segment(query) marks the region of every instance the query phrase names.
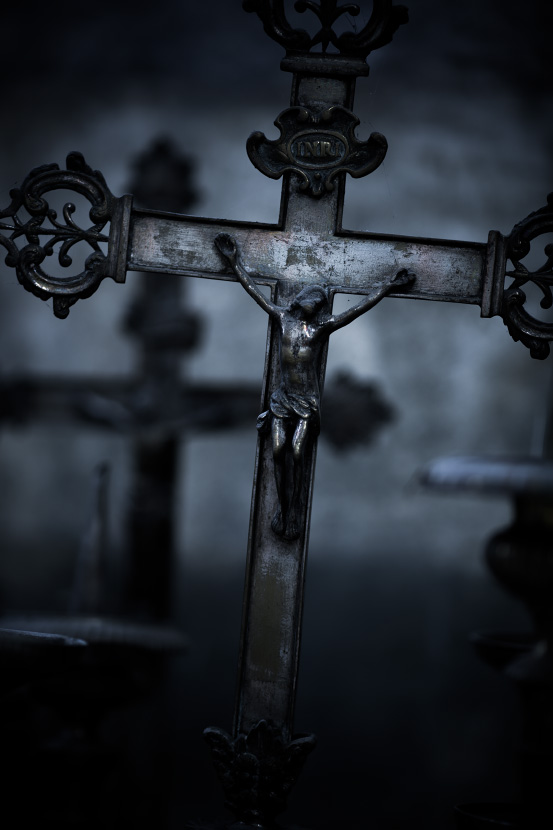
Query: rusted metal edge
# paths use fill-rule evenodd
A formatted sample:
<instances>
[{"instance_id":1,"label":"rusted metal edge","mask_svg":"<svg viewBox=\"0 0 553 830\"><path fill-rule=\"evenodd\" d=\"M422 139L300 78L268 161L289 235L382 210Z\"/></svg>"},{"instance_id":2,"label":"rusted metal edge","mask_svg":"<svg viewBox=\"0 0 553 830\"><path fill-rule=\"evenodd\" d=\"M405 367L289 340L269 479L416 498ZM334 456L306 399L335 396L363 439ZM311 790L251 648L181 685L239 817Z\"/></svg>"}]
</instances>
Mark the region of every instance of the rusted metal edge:
<instances>
[{"instance_id":1,"label":"rusted metal edge","mask_svg":"<svg viewBox=\"0 0 553 830\"><path fill-rule=\"evenodd\" d=\"M111 220L108 253L108 274L118 283L124 283L126 278L130 230L133 196L127 193L118 200Z\"/></svg>"},{"instance_id":2,"label":"rusted metal edge","mask_svg":"<svg viewBox=\"0 0 553 830\"><path fill-rule=\"evenodd\" d=\"M489 234L486 255L486 269L483 276L481 310L481 317L486 318L501 315L506 267L507 249L507 239L498 231L491 230Z\"/></svg>"}]
</instances>

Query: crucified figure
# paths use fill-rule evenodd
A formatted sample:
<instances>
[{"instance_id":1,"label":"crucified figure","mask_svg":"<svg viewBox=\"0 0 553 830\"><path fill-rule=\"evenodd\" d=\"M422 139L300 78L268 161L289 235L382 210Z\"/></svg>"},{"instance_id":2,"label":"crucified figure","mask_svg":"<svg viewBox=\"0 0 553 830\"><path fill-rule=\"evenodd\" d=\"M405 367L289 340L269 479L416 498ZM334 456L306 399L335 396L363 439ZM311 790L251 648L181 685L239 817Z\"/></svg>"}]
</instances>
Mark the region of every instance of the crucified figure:
<instances>
[{"instance_id":1,"label":"crucified figure","mask_svg":"<svg viewBox=\"0 0 553 830\"><path fill-rule=\"evenodd\" d=\"M278 306L265 297L257 287L245 267L235 239L230 234L220 233L215 239L215 245L229 263L240 282L248 293L279 327L280 385L271 395L270 407L258 417L257 427L261 434L271 433L275 479L278 498L278 506L272 521L272 531L288 540L298 539L301 529L304 459L308 442L318 435L320 428L320 391L319 386L320 360L323 349L331 333L346 325L374 306L391 290L411 285L417 277L410 271L402 269L383 283L376 291L351 308L339 315L332 314L329 294L322 285L310 285L302 289L287 306Z\"/></svg>"}]
</instances>

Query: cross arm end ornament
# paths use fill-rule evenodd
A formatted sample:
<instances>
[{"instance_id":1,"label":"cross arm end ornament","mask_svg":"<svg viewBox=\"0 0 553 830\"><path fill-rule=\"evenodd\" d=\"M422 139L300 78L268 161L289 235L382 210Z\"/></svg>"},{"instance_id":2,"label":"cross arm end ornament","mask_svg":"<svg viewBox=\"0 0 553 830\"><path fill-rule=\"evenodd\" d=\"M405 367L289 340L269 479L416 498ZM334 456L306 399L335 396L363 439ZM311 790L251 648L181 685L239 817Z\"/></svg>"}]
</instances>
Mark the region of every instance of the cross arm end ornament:
<instances>
[{"instance_id":1,"label":"cross arm end ornament","mask_svg":"<svg viewBox=\"0 0 553 830\"><path fill-rule=\"evenodd\" d=\"M553 244L549 243L544 246L545 261L537 268L528 267L524 262L531 250L531 242L539 236L553 233L553 191L548 194L546 205L531 214L515 225L511 233L505 240L505 257L513 264L513 268L504 274L513 280L502 295L501 305L498 311L514 340L520 341L529 348L532 358L545 359L550 353L550 342L553 338L553 323L541 321L533 317L525 307L527 297L523 287L535 286L541 293L540 307L549 310L553 305L553 296L551 288L553 284Z\"/></svg>"},{"instance_id":2,"label":"cross arm end ornament","mask_svg":"<svg viewBox=\"0 0 553 830\"><path fill-rule=\"evenodd\" d=\"M541 293L540 308L549 309L553 306L553 243L546 244L544 248L545 260L538 268L529 267L524 261L531 251L531 242L539 237L553 232L553 193L549 193L545 206L533 212L516 224L507 237L496 231L491 231L489 235L485 276L483 282L481 305L483 317L500 316L514 340L523 343L530 351L532 358L545 359L550 353L550 343L553 339L553 322L536 319L526 306L527 294L524 288L537 288ZM505 287L506 279L513 280ZM508 269L508 260L514 268Z\"/></svg>"},{"instance_id":3,"label":"cross arm end ornament","mask_svg":"<svg viewBox=\"0 0 553 830\"><path fill-rule=\"evenodd\" d=\"M54 314L61 319L67 317L71 306L79 299L87 298L95 292L104 278L111 277L118 282L124 282L127 264L126 255L132 200L132 196L114 197L109 190L102 174L88 165L80 153L72 152L67 156L66 169L62 170L57 164L49 164L33 169L20 186L10 192L11 204L0 212L0 245L6 249L5 264L16 269L17 278L24 288L43 300L53 299ZM71 191L86 198L90 205L89 213L90 227L80 227L74 217L76 206L71 202L66 203L62 209L63 222L58 219L57 211L49 205L45 195L56 190ZM58 244L57 257L61 268L69 268L73 265L72 248L82 243L92 250L87 255L82 272L71 276L52 276L44 268L45 259L53 255ZM106 254L101 246L108 249Z\"/></svg>"}]
</instances>

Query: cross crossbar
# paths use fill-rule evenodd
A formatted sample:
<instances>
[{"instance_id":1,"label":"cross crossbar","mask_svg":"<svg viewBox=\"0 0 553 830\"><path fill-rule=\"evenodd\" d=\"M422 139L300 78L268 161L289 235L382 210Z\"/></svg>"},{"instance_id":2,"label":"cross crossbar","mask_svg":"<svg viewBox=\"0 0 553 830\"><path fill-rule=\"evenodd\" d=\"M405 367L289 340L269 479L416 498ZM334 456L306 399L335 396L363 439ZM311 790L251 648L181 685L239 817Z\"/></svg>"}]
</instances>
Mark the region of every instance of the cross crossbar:
<instances>
[{"instance_id":1,"label":"cross crossbar","mask_svg":"<svg viewBox=\"0 0 553 830\"><path fill-rule=\"evenodd\" d=\"M497 273L497 259L502 253L497 244L500 234L492 232L488 243L468 242L366 233L339 230L333 234L317 235L305 229L287 230L277 225L204 219L131 210L128 240L120 240L126 250L120 254L126 261L126 270L138 270L226 280L236 279L213 245L214 238L221 232L233 233L256 282L271 286L281 281L299 284L314 282L331 286L333 293L367 294L392 271L407 267L417 273L417 283L406 292L392 290L387 296L466 303L484 306L483 313L487 312L486 299L493 290L494 277Z\"/></svg>"}]
</instances>

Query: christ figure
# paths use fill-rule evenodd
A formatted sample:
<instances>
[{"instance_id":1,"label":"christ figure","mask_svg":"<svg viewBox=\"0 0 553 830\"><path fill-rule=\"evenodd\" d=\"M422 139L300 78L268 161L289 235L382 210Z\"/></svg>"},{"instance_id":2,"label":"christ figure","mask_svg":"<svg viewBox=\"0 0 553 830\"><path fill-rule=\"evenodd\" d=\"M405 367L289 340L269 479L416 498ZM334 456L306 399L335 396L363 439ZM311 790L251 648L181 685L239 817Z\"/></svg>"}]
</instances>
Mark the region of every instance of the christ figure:
<instances>
[{"instance_id":1,"label":"christ figure","mask_svg":"<svg viewBox=\"0 0 553 830\"><path fill-rule=\"evenodd\" d=\"M261 434L271 434L275 477L278 505L272 523L272 531L288 540L298 539L301 529L304 460L308 443L320 432L320 394L319 383L321 356L325 345L331 333L346 325L374 306L391 290L411 285L417 277L410 271L402 269L381 284L376 291L351 308L338 315L332 314L329 293L323 286L314 284L303 288L287 306L280 306L267 299L257 287L245 268L235 238L228 234L220 233L215 239L215 245L229 263L241 284L258 304L275 322L279 331L280 384L271 396L269 409L258 417L257 427Z\"/></svg>"}]
</instances>

